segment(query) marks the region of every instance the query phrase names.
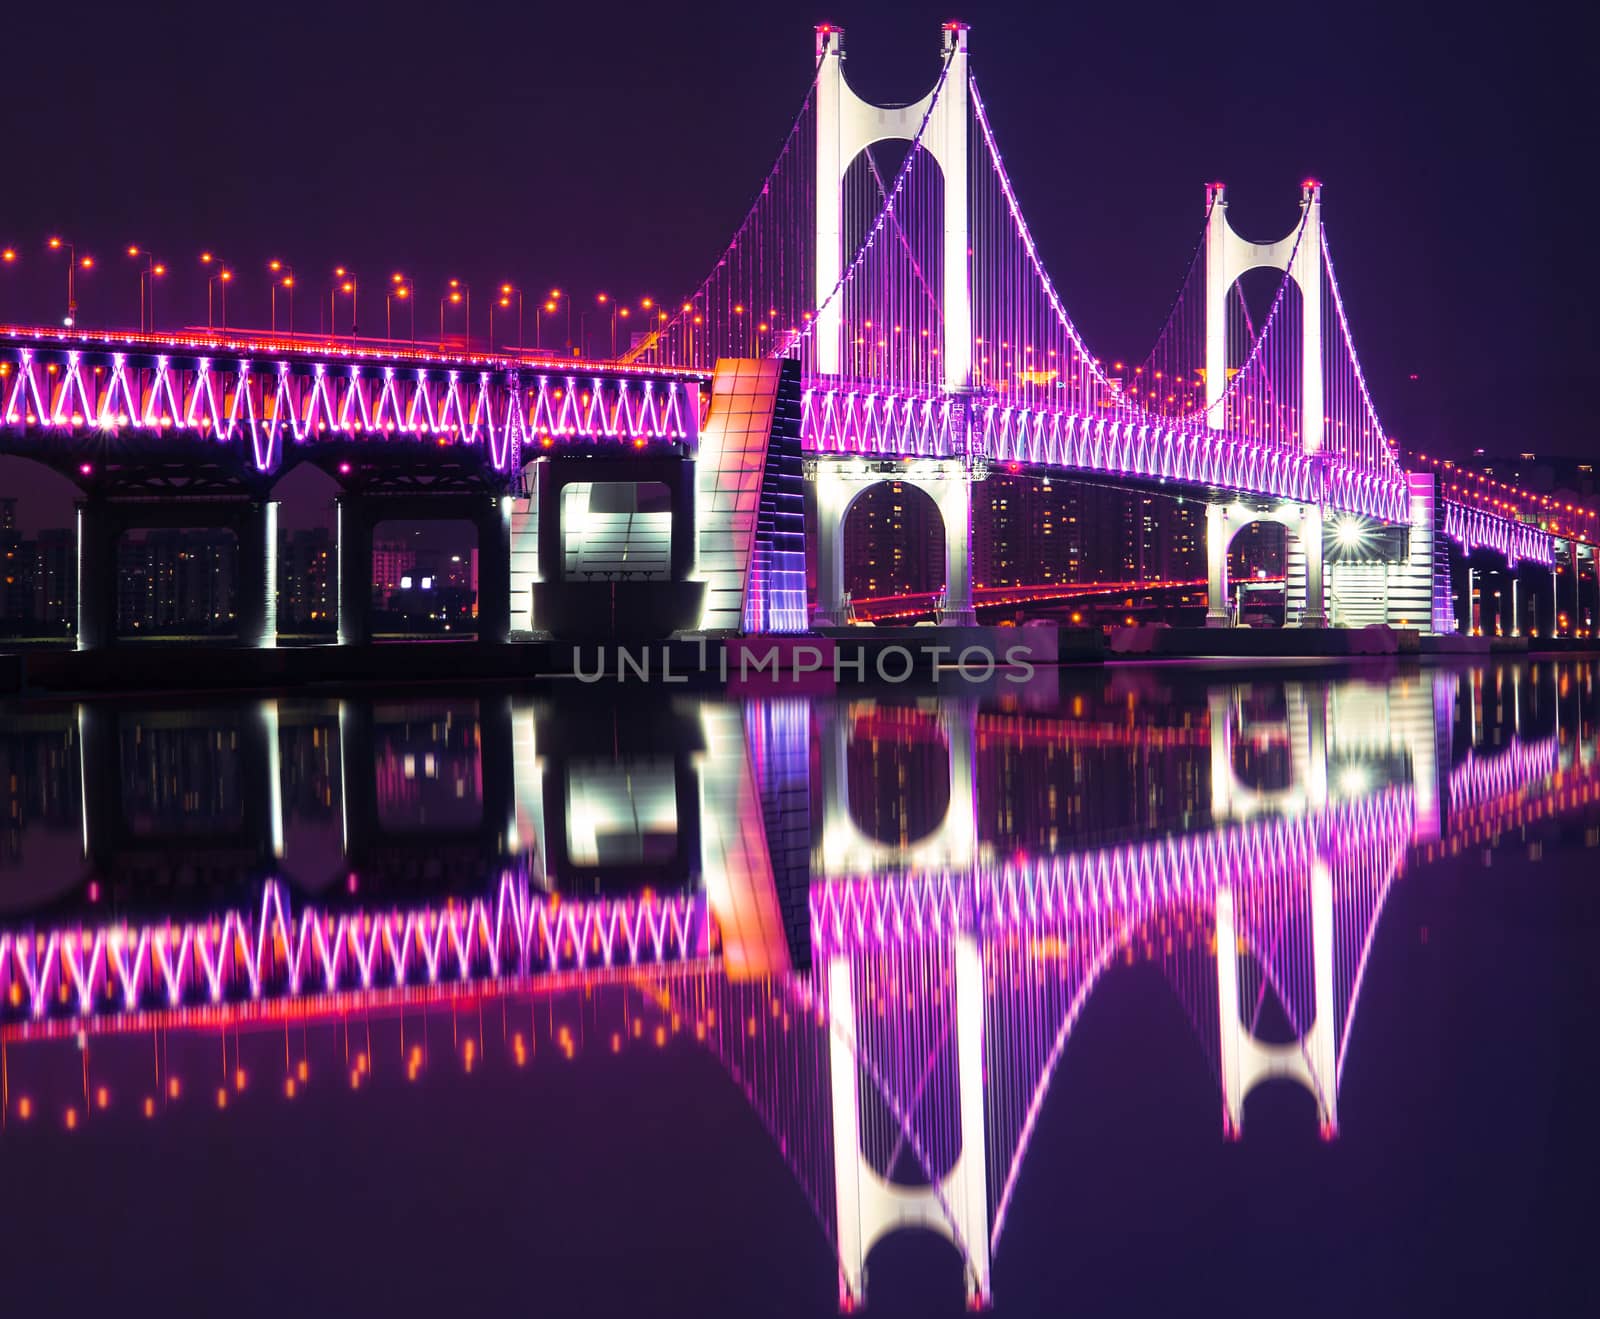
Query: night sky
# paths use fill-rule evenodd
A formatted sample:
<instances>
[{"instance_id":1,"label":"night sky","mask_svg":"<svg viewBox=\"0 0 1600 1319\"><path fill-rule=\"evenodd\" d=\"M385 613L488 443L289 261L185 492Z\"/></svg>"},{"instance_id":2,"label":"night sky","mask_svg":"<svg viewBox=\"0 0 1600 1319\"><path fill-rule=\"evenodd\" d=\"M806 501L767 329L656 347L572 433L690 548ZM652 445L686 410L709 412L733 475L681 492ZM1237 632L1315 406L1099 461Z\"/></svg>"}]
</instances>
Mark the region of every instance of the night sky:
<instances>
[{"instance_id":1,"label":"night sky","mask_svg":"<svg viewBox=\"0 0 1600 1319\"><path fill-rule=\"evenodd\" d=\"M237 268L229 322L266 324L269 258L295 265L300 327L315 328L315 295L337 263L363 278L362 328L382 333L381 283L396 269L419 281L419 322L437 316L438 286L453 275L473 285L480 333L489 289L506 279L527 287L678 298L697 284L734 231L799 106L811 74L814 21L846 25L849 78L869 100L914 100L934 81L945 4L635 5L382 5L75 7L31 6L7 17L1 123L8 159L0 237L21 259L0 270L0 319L56 320L64 277L44 238L62 232L102 263L78 291L83 324L135 323L138 281L125 245L144 244L173 268L160 293L163 326L206 320L199 251L211 247ZM1089 342L1103 357L1141 356L1161 325L1199 234L1207 179L1227 181L1234 225L1248 237L1276 238L1293 226L1302 177L1325 181L1325 219L1359 351L1387 426L1413 448L1591 451L1585 404L1596 386L1595 265L1582 257L1582 218L1593 212L1595 128L1583 45L1534 6L1482 21L1468 9L1397 5L1272 6L1270 19L1189 5L967 5L973 67L1045 261Z\"/></svg>"}]
</instances>

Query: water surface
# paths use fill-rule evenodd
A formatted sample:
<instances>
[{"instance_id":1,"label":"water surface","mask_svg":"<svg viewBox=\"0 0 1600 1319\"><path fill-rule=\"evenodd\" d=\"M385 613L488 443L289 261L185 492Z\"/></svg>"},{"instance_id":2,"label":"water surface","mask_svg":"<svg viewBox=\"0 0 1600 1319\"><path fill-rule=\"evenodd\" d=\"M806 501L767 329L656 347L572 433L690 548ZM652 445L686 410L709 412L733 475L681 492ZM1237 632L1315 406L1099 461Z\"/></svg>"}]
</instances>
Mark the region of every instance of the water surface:
<instances>
[{"instance_id":1,"label":"water surface","mask_svg":"<svg viewBox=\"0 0 1600 1319\"><path fill-rule=\"evenodd\" d=\"M13 706L0 711L0 1279L17 1313L318 1314L510 1312L824 1315L868 1303L877 1314L1042 1313L1583 1314L1600 1302L1587 1259L1598 1148L1590 1109L1600 998L1595 670L1589 663L1465 669L1290 671L1244 681L1184 668L1111 669L1008 695L729 702L688 696L619 705L594 692L552 700L471 689L458 696Z\"/></svg>"}]
</instances>

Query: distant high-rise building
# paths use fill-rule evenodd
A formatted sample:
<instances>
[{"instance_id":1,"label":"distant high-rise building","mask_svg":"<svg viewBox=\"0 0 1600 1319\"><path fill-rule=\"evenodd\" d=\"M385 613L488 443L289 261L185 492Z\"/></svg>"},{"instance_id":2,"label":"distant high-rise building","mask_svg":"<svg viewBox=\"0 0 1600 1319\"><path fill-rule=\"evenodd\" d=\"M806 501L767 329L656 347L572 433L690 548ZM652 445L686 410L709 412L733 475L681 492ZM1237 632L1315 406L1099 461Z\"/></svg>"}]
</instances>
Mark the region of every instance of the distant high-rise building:
<instances>
[{"instance_id":1,"label":"distant high-rise building","mask_svg":"<svg viewBox=\"0 0 1600 1319\"><path fill-rule=\"evenodd\" d=\"M944 528L937 508L925 493L898 482L888 482L867 488L850 509L844 531L845 586L855 598L870 598L914 592L939 591L944 587Z\"/></svg>"},{"instance_id":2,"label":"distant high-rise building","mask_svg":"<svg viewBox=\"0 0 1600 1319\"><path fill-rule=\"evenodd\" d=\"M373 552L373 600L381 607L387 607L394 593L402 589L404 580L414 576L417 563L417 552L404 541L374 541Z\"/></svg>"},{"instance_id":3,"label":"distant high-rise building","mask_svg":"<svg viewBox=\"0 0 1600 1319\"><path fill-rule=\"evenodd\" d=\"M993 475L973 487L973 544L975 584L989 586L1066 582L1079 580L1083 556L1081 505L1083 486L1069 481Z\"/></svg>"},{"instance_id":4,"label":"distant high-rise building","mask_svg":"<svg viewBox=\"0 0 1600 1319\"><path fill-rule=\"evenodd\" d=\"M279 625L302 626L317 630L332 626L336 616L337 557L334 536L325 526L282 533L278 561Z\"/></svg>"},{"instance_id":5,"label":"distant high-rise building","mask_svg":"<svg viewBox=\"0 0 1600 1319\"><path fill-rule=\"evenodd\" d=\"M1052 583L1197 581L1205 577L1205 504L1154 491L1131 492L1075 480L994 473L972 486L973 579L976 586L1047 585ZM859 598L936 589L943 579L943 526L931 502L893 482L864 491L852 508L844 532L846 585Z\"/></svg>"},{"instance_id":6,"label":"distant high-rise building","mask_svg":"<svg viewBox=\"0 0 1600 1319\"><path fill-rule=\"evenodd\" d=\"M31 590L34 573L34 555L31 544L25 541L17 530L15 515L16 500L12 498L0 499L0 624L9 628L31 616Z\"/></svg>"},{"instance_id":7,"label":"distant high-rise building","mask_svg":"<svg viewBox=\"0 0 1600 1319\"><path fill-rule=\"evenodd\" d=\"M118 547L118 629L132 635L190 630L201 633L225 633L234 629L234 595L237 573L237 541L231 532L219 529L162 528L124 536Z\"/></svg>"},{"instance_id":8,"label":"distant high-rise building","mask_svg":"<svg viewBox=\"0 0 1600 1319\"><path fill-rule=\"evenodd\" d=\"M76 626L77 606L77 548L75 531L67 528L53 528L41 531L36 542L36 569L34 581L33 616L35 621L54 630L70 630Z\"/></svg>"}]
</instances>

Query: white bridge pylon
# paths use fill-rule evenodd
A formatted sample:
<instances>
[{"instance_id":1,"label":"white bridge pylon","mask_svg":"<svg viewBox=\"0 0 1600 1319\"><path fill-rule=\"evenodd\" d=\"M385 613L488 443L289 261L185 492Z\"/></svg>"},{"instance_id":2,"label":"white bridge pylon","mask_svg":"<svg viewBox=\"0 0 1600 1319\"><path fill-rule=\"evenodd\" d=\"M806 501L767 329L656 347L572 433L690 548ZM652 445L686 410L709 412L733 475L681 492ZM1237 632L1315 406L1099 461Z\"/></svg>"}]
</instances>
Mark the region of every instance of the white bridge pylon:
<instances>
[{"instance_id":1,"label":"white bridge pylon","mask_svg":"<svg viewBox=\"0 0 1600 1319\"><path fill-rule=\"evenodd\" d=\"M966 933L956 937L954 951L955 1028L961 1148L952 1168L936 1184L912 1187L891 1183L868 1164L861 1146L859 1098L859 1035L850 959L839 953L830 958L827 965L830 1031L829 1054L841 1310L852 1310L865 1302L865 1262L872 1245L890 1233L909 1228L924 1228L948 1238L961 1253L969 1305L987 1305L992 1296L983 1066L985 1003L982 958L976 936Z\"/></svg>"},{"instance_id":2,"label":"white bridge pylon","mask_svg":"<svg viewBox=\"0 0 1600 1319\"><path fill-rule=\"evenodd\" d=\"M941 306L944 328L942 347L944 384L947 389L965 389L970 382L973 333L969 281L967 24L951 22L943 26L943 50L947 68L941 82L923 98L907 106L883 107L869 104L853 91L844 77L844 31L833 24L816 27L817 84L816 233L817 369L824 375L838 375L842 356L843 302L835 295L843 272L843 184L850 165L863 151L882 140L916 141L925 117L928 123L920 142L936 161L944 177L943 273Z\"/></svg>"},{"instance_id":3,"label":"white bridge pylon","mask_svg":"<svg viewBox=\"0 0 1600 1319\"><path fill-rule=\"evenodd\" d=\"M1242 1135L1244 1100L1263 1081L1278 1078L1291 1080L1309 1091L1316 1101L1321 1133L1326 1140L1337 1136L1337 1047L1341 1030L1334 1011L1334 953L1333 880L1326 860L1319 855L1312 863L1310 883L1314 1020L1297 1041L1273 1045L1257 1039L1241 1021L1238 954L1241 949L1232 884L1219 884L1215 898L1220 1066L1225 1134L1236 1140Z\"/></svg>"},{"instance_id":4,"label":"white bridge pylon","mask_svg":"<svg viewBox=\"0 0 1600 1319\"><path fill-rule=\"evenodd\" d=\"M1237 280L1251 269L1268 268L1285 272L1298 286L1301 296L1302 451L1312 455L1322 449L1325 425L1322 351L1321 184L1309 179L1302 186L1301 221L1283 240L1261 244L1240 238L1228 220L1224 185L1216 182L1207 186L1207 224L1205 238L1205 348L1207 421L1212 430L1225 428L1222 401L1229 385L1226 332L1228 296Z\"/></svg>"}]
</instances>

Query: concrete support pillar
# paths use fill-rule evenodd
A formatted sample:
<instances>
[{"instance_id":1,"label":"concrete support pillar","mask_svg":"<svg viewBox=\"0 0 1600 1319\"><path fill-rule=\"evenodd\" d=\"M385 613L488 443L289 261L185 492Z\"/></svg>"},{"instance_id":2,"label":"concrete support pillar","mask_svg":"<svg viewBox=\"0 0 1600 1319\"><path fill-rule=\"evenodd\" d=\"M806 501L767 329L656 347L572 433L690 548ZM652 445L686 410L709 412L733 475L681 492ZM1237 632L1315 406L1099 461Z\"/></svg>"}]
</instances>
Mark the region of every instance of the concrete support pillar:
<instances>
[{"instance_id":1,"label":"concrete support pillar","mask_svg":"<svg viewBox=\"0 0 1600 1319\"><path fill-rule=\"evenodd\" d=\"M375 519L369 502L359 495L343 494L336 499L337 608L338 640L341 645L366 645L372 640L373 538Z\"/></svg>"},{"instance_id":2,"label":"concrete support pillar","mask_svg":"<svg viewBox=\"0 0 1600 1319\"><path fill-rule=\"evenodd\" d=\"M1326 626L1324 573L1323 519L1321 506L1307 505L1301 511L1299 535L1304 550L1306 567L1306 605L1300 626L1308 628L1320 628Z\"/></svg>"},{"instance_id":3,"label":"concrete support pillar","mask_svg":"<svg viewBox=\"0 0 1600 1319\"><path fill-rule=\"evenodd\" d=\"M1479 616L1476 599L1476 571L1469 562L1466 569L1466 631L1468 635L1473 635L1477 632Z\"/></svg>"},{"instance_id":4,"label":"concrete support pillar","mask_svg":"<svg viewBox=\"0 0 1600 1319\"><path fill-rule=\"evenodd\" d=\"M1569 635L1576 637L1579 633L1581 618L1580 595L1581 575L1578 542L1574 539L1569 542L1573 582L1572 599L1572 607L1569 626Z\"/></svg>"},{"instance_id":5,"label":"concrete support pillar","mask_svg":"<svg viewBox=\"0 0 1600 1319\"><path fill-rule=\"evenodd\" d=\"M249 501L234 519L234 528L238 544L235 607L239 644L246 647L271 648L277 645L277 588L278 502L273 500Z\"/></svg>"},{"instance_id":6,"label":"concrete support pillar","mask_svg":"<svg viewBox=\"0 0 1600 1319\"><path fill-rule=\"evenodd\" d=\"M1206 509L1206 541L1208 577L1206 627L1227 627L1231 622L1228 601L1228 551L1233 532L1225 505L1209 504Z\"/></svg>"},{"instance_id":7,"label":"concrete support pillar","mask_svg":"<svg viewBox=\"0 0 1600 1319\"><path fill-rule=\"evenodd\" d=\"M543 461L536 469L535 499L538 512L537 545L539 579L544 582L560 582L565 580L565 557L563 552L561 510L561 488L553 463Z\"/></svg>"},{"instance_id":8,"label":"concrete support pillar","mask_svg":"<svg viewBox=\"0 0 1600 1319\"><path fill-rule=\"evenodd\" d=\"M1514 569L1510 576L1510 634L1514 636L1521 636L1519 589L1520 583L1519 575Z\"/></svg>"},{"instance_id":9,"label":"concrete support pillar","mask_svg":"<svg viewBox=\"0 0 1600 1319\"><path fill-rule=\"evenodd\" d=\"M843 479L833 463L819 462L816 466L817 605L813 618L818 626L844 627L849 621L849 612L845 601L844 548L843 536L845 520L850 504L860 487Z\"/></svg>"},{"instance_id":10,"label":"concrete support pillar","mask_svg":"<svg viewBox=\"0 0 1600 1319\"><path fill-rule=\"evenodd\" d=\"M815 304L818 309L814 338L816 370L824 375L838 374L841 358L842 300L833 296L843 270L843 210L840 183L847 160L842 162L841 102L849 93L843 77L843 30L830 25L816 29L817 85L817 125L815 203Z\"/></svg>"},{"instance_id":11,"label":"concrete support pillar","mask_svg":"<svg viewBox=\"0 0 1600 1319\"><path fill-rule=\"evenodd\" d=\"M971 541L971 486L964 474L942 482L937 498L945 532L945 604L940 621L947 625L971 625L976 623L972 592Z\"/></svg>"},{"instance_id":12,"label":"concrete support pillar","mask_svg":"<svg viewBox=\"0 0 1600 1319\"><path fill-rule=\"evenodd\" d=\"M77 650L94 650L109 646L115 641L117 613L117 575L116 554L121 525L106 500L91 496L78 504L76 511L77 533Z\"/></svg>"},{"instance_id":13,"label":"concrete support pillar","mask_svg":"<svg viewBox=\"0 0 1600 1319\"><path fill-rule=\"evenodd\" d=\"M669 569L673 581L686 581L693 575L697 557L698 532L697 527L697 464L687 460L682 463L671 489L671 520L669 555Z\"/></svg>"},{"instance_id":14,"label":"concrete support pillar","mask_svg":"<svg viewBox=\"0 0 1600 1319\"><path fill-rule=\"evenodd\" d=\"M511 624L510 592L511 518L514 502L511 496L484 495L487 507L475 521L478 545L477 590L477 632L480 641L504 642L509 639Z\"/></svg>"}]
</instances>

